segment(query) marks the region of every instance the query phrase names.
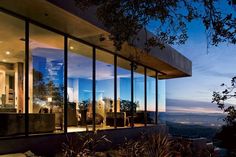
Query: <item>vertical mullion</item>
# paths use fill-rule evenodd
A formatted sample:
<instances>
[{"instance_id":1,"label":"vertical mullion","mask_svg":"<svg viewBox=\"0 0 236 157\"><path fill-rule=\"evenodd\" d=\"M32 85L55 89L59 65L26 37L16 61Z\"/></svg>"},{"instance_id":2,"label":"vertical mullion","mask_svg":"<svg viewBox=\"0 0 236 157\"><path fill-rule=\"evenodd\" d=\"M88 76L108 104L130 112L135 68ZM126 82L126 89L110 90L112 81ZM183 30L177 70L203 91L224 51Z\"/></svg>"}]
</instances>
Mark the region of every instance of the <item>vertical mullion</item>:
<instances>
[{"instance_id":1,"label":"vertical mullion","mask_svg":"<svg viewBox=\"0 0 236 157\"><path fill-rule=\"evenodd\" d=\"M114 55L114 115L115 113L114 126L116 130L117 127L117 55Z\"/></svg>"},{"instance_id":2,"label":"vertical mullion","mask_svg":"<svg viewBox=\"0 0 236 157\"><path fill-rule=\"evenodd\" d=\"M156 104L156 115L155 113L156 117L155 115L155 121L157 125L158 123L158 72L156 72L155 82L155 84L156 82L155 87L156 85L155 90Z\"/></svg>"},{"instance_id":3,"label":"vertical mullion","mask_svg":"<svg viewBox=\"0 0 236 157\"><path fill-rule=\"evenodd\" d=\"M93 86L92 92L93 98L92 97L93 101L92 103L93 119L93 130L94 132L96 128L96 124L95 119L96 121L95 117L96 119L96 112L95 114L96 110L95 108L96 106L96 49L97 48L93 47L93 69L92 80L93 84L92 82Z\"/></svg>"},{"instance_id":4,"label":"vertical mullion","mask_svg":"<svg viewBox=\"0 0 236 157\"><path fill-rule=\"evenodd\" d=\"M134 86L133 81L134 83L133 79L134 75L133 77L134 73L134 62L132 62L131 65L131 127L134 127L134 100L133 95L134 97L134 92L133 89L134 91Z\"/></svg>"},{"instance_id":5,"label":"vertical mullion","mask_svg":"<svg viewBox=\"0 0 236 157\"><path fill-rule=\"evenodd\" d=\"M68 110L67 89L67 81L68 67L67 69L68 65L68 37L66 36L64 36L64 133L67 133L68 116L67 114L68 114L67 110Z\"/></svg>"},{"instance_id":6,"label":"vertical mullion","mask_svg":"<svg viewBox=\"0 0 236 157\"><path fill-rule=\"evenodd\" d=\"M29 95L29 22L27 19L25 22L25 136L28 136L29 134L29 98L30 100Z\"/></svg>"},{"instance_id":7,"label":"vertical mullion","mask_svg":"<svg viewBox=\"0 0 236 157\"><path fill-rule=\"evenodd\" d=\"M144 116L145 120L144 118L145 124L146 127L147 125L147 74L146 70L147 70L145 66L144 69L144 101L145 109Z\"/></svg>"}]
</instances>

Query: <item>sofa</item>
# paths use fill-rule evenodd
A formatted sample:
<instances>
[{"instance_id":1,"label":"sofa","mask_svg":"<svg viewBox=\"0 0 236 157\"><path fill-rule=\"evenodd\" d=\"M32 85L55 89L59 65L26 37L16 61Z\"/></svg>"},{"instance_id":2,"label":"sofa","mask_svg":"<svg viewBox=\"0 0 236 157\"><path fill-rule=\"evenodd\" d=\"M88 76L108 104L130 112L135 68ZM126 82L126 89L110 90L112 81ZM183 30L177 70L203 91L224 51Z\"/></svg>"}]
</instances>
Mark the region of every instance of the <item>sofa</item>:
<instances>
[{"instance_id":1,"label":"sofa","mask_svg":"<svg viewBox=\"0 0 236 157\"><path fill-rule=\"evenodd\" d=\"M127 121L126 113L124 112L117 112L116 126L119 127L123 127L127 125L126 121ZM115 117L115 113L113 112L107 112L106 115L106 125L113 126L114 126Z\"/></svg>"},{"instance_id":2,"label":"sofa","mask_svg":"<svg viewBox=\"0 0 236 157\"><path fill-rule=\"evenodd\" d=\"M16 135L25 134L25 114L21 113L0 113L0 136L5 136ZM44 133L53 132L55 129L55 114L51 113L46 113L42 114L38 113L30 113L29 116L29 133L31 134L40 133Z\"/></svg>"}]
</instances>

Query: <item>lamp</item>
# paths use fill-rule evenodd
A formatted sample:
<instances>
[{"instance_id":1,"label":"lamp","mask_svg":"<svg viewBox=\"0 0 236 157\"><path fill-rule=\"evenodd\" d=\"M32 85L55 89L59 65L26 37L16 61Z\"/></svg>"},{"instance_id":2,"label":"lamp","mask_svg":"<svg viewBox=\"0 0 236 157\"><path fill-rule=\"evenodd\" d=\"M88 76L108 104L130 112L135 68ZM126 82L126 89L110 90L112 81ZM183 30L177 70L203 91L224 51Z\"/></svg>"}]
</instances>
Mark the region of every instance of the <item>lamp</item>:
<instances>
[{"instance_id":1,"label":"lamp","mask_svg":"<svg viewBox=\"0 0 236 157\"><path fill-rule=\"evenodd\" d=\"M52 102L52 97L48 97L47 99L49 103Z\"/></svg>"}]
</instances>

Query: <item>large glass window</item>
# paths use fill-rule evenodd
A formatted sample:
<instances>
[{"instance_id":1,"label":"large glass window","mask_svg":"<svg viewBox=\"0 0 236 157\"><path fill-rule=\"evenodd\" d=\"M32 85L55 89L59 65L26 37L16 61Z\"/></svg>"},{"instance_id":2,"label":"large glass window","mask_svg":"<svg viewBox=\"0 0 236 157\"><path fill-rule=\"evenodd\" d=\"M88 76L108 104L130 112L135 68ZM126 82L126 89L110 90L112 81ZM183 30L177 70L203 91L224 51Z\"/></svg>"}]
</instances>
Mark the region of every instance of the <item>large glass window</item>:
<instances>
[{"instance_id":1,"label":"large glass window","mask_svg":"<svg viewBox=\"0 0 236 157\"><path fill-rule=\"evenodd\" d=\"M114 128L115 122L115 107L116 109L116 126L121 128L133 126L132 122L134 122L134 126L144 126L145 118L148 124L155 124L156 108L156 71L146 69L146 84L147 114L145 114L145 104L144 100L145 96L145 76L144 67L139 65L134 65L133 81L131 78L131 62L117 56L117 81L117 88L114 89L114 55L98 49L96 49L96 69L93 68L93 48L72 39L68 39L68 64L67 87L64 87L64 36L58 34L29 23L29 63L28 61L29 73L28 78L30 82L25 82L25 78L26 74L25 69L25 22L16 18L3 13L0 13L0 80L0 136L4 136L21 134L25 134L25 83L28 83L29 87L28 91L29 95L28 107L29 113L29 134L46 133L59 133L63 132L64 124L64 89L67 88L67 98L68 102L67 115L68 132L72 132L92 130L95 118L95 124L97 129L105 129ZM96 75L96 92L95 117L93 117L93 107L92 103L93 87L93 72L95 69ZM160 111L165 111L165 97L159 92ZM160 82L159 89L161 92L165 90L165 83ZM117 102L114 101L114 90L117 92ZM133 83L133 90L131 93L131 83ZM133 105L130 99L133 98Z\"/></svg>"},{"instance_id":2,"label":"large glass window","mask_svg":"<svg viewBox=\"0 0 236 157\"><path fill-rule=\"evenodd\" d=\"M144 67L139 65L136 65L134 69L134 76L133 80L134 88L134 126L144 126L145 120L145 113L144 96Z\"/></svg>"},{"instance_id":3,"label":"large glass window","mask_svg":"<svg viewBox=\"0 0 236 157\"><path fill-rule=\"evenodd\" d=\"M159 104L158 108L158 112L165 112L166 110L166 93L165 84L165 80L158 80L158 106Z\"/></svg>"},{"instance_id":4,"label":"large glass window","mask_svg":"<svg viewBox=\"0 0 236 157\"><path fill-rule=\"evenodd\" d=\"M128 61L119 57L117 57L117 127L127 127L132 126L131 123L132 110L131 97L131 62Z\"/></svg>"},{"instance_id":5,"label":"large glass window","mask_svg":"<svg viewBox=\"0 0 236 157\"><path fill-rule=\"evenodd\" d=\"M152 70L148 69L147 70L146 72L147 76L147 83L146 81L147 85L147 124L155 124L156 110L156 72Z\"/></svg>"},{"instance_id":6,"label":"large glass window","mask_svg":"<svg viewBox=\"0 0 236 157\"><path fill-rule=\"evenodd\" d=\"M96 110L96 118L95 116L96 129L105 129L114 128L114 55L108 53L97 49L96 52Z\"/></svg>"},{"instance_id":7,"label":"large glass window","mask_svg":"<svg viewBox=\"0 0 236 157\"><path fill-rule=\"evenodd\" d=\"M18 19L8 15L0 12L0 56L0 136L4 136L21 134L25 134L25 120L24 116L25 110L24 101L25 99L24 93L25 76L24 78L25 71L24 73L25 63L25 41L24 43L25 35L25 22Z\"/></svg>"},{"instance_id":8,"label":"large glass window","mask_svg":"<svg viewBox=\"0 0 236 157\"><path fill-rule=\"evenodd\" d=\"M29 31L30 29L29 46L30 50L29 61L29 133L62 132L64 123L63 124L64 88L64 37L62 36L34 25L30 24Z\"/></svg>"},{"instance_id":9,"label":"large glass window","mask_svg":"<svg viewBox=\"0 0 236 157\"><path fill-rule=\"evenodd\" d=\"M81 131L92 130L93 121L92 98L92 74L93 70L92 63L93 65L92 54L92 47L88 46L76 41L69 39L68 42L68 74L67 78L68 106L68 119L67 123L68 127L68 132L74 132Z\"/></svg>"}]
</instances>

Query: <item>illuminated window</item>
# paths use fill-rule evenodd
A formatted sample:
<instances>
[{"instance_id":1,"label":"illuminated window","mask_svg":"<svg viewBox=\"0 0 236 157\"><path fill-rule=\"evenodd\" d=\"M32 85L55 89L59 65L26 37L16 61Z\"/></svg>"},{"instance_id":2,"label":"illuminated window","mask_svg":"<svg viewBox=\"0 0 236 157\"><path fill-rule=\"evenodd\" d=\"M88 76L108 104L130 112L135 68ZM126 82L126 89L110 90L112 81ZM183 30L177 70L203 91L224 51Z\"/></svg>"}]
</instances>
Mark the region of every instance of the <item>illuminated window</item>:
<instances>
[{"instance_id":1,"label":"illuminated window","mask_svg":"<svg viewBox=\"0 0 236 157\"><path fill-rule=\"evenodd\" d=\"M25 41L24 43L25 35L25 27L25 22L11 16L5 14L1 12L0 15L0 53L1 51L0 60L0 120L1 118L0 127L0 136L16 135L25 133L25 121L24 117L25 109L24 103L25 99L24 93L25 76L24 78L25 72L24 73L25 65Z\"/></svg>"},{"instance_id":2,"label":"illuminated window","mask_svg":"<svg viewBox=\"0 0 236 157\"><path fill-rule=\"evenodd\" d=\"M64 92L64 37L57 34L34 25L30 25L29 30L30 28L29 46L30 50L29 61L29 133L62 132L64 123L63 124Z\"/></svg>"}]
</instances>

